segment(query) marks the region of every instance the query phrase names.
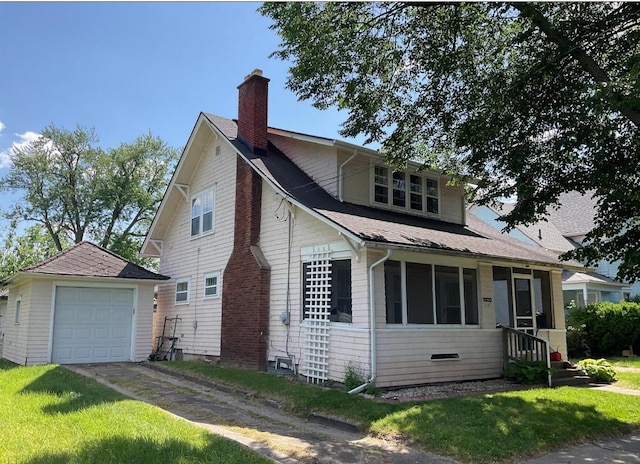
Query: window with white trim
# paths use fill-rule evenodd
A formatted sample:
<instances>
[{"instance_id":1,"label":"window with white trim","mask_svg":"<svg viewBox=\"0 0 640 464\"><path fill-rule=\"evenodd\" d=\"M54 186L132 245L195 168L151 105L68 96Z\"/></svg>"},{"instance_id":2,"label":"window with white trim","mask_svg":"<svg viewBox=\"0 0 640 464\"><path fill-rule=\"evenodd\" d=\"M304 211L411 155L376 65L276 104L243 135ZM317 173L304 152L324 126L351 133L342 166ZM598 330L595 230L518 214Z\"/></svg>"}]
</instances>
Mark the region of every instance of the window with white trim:
<instances>
[{"instance_id":1,"label":"window with white trim","mask_svg":"<svg viewBox=\"0 0 640 464\"><path fill-rule=\"evenodd\" d=\"M21 298L17 298L16 300L15 307L15 318L14 323L16 324L20 324L21 306Z\"/></svg>"},{"instance_id":2,"label":"window with white trim","mask_svg":"<svg viewBox=\"0 0 640 464\"><path fill-rule=\"evenodd\" d=\"M183 279L178 279L176 283L175 298L175 305L182 304L189 304L190 288L190 279L185 278Z\"/></svg>"},{"instance_id":3,"label":"window with white trim","mask_svg":"<svg viewBox=\"0 0 640 464\"><path fill-rule=\"evenodd\" d=\"M307 319L315 316L308 310L312 305L312 300L319 298L313 294L314 280L326 278L329 292L328 297L330 308L329 321L336 322L352 322L351 267L351 259L340 259L338 260L331 260L330 264L324 272L317 270L311 266L311 263L306 262L302 264L303 280L303 319ZM315 287L323 287L315 282ZM322 276L325 271L328 276Z\"/></svg>"},{"instance_id":4,"label":"window with white trim","mask_svg":"<svg viewBox=\"0 0 640 464\"><path fill-rule=\"evenodd\" d=\"M478 294L477 269L387 260L384 265L386 308L386 320L388 324L470 325L478 325Z\"/></svg>"},{"instance_id":5,"label":"window with white trim","mask_svg":"<svg viewBox=\"0 0 640 464\"><path fill-rule=\"evenodd\" d=\"M218 298L220 295L220 279L221 275L220 272L212 272L204 275L204 299L209 299Z\"/></svg>"},{"instance_id":6,"label":"window with white trim","mask_svg":"<svg viewBox=\"0 0 640 464\"><path fill-rule=\"evenodd\" d=\"M390 168L383 166L374 166L373 173L373 192L372 199L373 203L383 205L400 210L429 215L439 215L439 185L438 180L421 174L402 171L395 171L390 174Z\"/></svg>"},{"instance_id":7,"label":"window with white trim","mask_svg":"<svg viewBox=\"0 0 640 464\"><path fill-rule=\"evenodd\" d=\"M214 187L193 196L191 200L191 237L195 237L213 232L215 225L214 215L215 211L215 187Z\"/></svg>"}]
</instances>

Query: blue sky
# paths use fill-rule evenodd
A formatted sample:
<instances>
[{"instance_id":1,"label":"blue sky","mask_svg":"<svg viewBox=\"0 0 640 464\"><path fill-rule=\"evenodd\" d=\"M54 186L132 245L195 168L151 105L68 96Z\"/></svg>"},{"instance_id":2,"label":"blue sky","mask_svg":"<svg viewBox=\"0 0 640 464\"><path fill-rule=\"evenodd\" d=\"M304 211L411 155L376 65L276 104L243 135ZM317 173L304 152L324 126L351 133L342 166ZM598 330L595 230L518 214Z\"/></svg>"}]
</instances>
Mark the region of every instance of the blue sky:
<instances>
[{"instance_id":1,"label":"blue sky","mask_svg":"<svg viewBox=\"0 0 640 464\"><path fill-rule=\"evenodd\" d=\"M308 102L299 102L296 96L285 88L288 64L269 56L279 45L279 37L269 27L270 21L256 12L260 2L112 2L102 3L52 2L0 2L0 177L7 173L8 154L13 144L29 140L50 123L70 130L79 125L95 128L103 148L115 147L150 131L175 147L183 147L201 110L229 118L237 116L237 86L249 72L259 67L270 81L269 125L325 137L338 138L339 126L346 116L334 110L318 111ZM0 208L5 210L15 197L0 193Z\"/></svg>"}]
</instances>

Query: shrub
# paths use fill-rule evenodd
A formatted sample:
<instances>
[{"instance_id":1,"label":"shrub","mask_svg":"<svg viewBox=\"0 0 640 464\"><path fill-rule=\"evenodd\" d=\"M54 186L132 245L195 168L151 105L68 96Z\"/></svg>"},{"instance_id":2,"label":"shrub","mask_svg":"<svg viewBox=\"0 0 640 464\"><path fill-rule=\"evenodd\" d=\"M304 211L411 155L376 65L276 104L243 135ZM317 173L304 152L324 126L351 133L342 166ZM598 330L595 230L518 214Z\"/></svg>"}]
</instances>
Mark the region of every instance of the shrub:
<instances>
[{"instance_id":1,"label":"shrub","mask_svg":"<svg viewBox=\"0 0 640 464\"><path fill-rule=\"evenodd\" d=\"M606 302L589 305L585 308L570 310L567 320L567 339L569 355L575 357L586 355L596 357L619 356L621 351L633 346L640 337L640 303L626 302L610 303Z\"/></svg>"},{"instance_id":2,"label":"shrub","mask_svg":"<svg viewBox=\"0 0 640 464\"><path fill-rule=\"evenodd\" d=\"M550 369L546 367L544 362L540 361L522 360L509 363L504 370L503 374L505 378L509 379L522 384L538 384L547 382Z\"/></svg>"},{"instance_id":3,"label":"shrub","mask_svg":"<svg viewBox=\"0 0 640 464\"><path fill-rule=\"evenodd\" d=\"M365 383L367 379L363 369L358 362L350 361L345 368L345 373L344 386L346 391L349 391Z\"/></svg>"},{"instance_id":4,"label":"shrub","mask_svg":"<svg viewBox=\"0 0 640 464\"><path fill-rule=\"evenodd\" d=\"M583 369L594 381L599 382L611 383L616 380L616 372L614 367L609 362L604 359L594 360L596 359L587 358L577 363L578 368Z\"/></svg>"}]
</instances>

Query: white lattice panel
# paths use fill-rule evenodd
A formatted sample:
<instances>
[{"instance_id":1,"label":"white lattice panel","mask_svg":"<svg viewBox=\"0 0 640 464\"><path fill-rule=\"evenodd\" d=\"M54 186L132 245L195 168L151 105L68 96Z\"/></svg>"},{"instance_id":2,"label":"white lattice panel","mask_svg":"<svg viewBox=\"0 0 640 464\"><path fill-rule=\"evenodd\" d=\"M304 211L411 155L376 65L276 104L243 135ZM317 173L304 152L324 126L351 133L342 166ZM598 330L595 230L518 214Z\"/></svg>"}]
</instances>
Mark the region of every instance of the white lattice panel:
<instances>
[{"instance_id":1,"label":"white lattice panel","mask_svg":"<svg viewBox=\"0 0 640 464\"><path fill-rule=\"evenodd\" d=\"M305 297L305 311L307 315L307 327L305 347L305 361L303 371L309 383L320 383L327 380L328 362L328 347L331 287L331 270L330 251L327 246L314 247L312 259L308 265L306 278L308 283Z\"/></svg>"}]
</instances>

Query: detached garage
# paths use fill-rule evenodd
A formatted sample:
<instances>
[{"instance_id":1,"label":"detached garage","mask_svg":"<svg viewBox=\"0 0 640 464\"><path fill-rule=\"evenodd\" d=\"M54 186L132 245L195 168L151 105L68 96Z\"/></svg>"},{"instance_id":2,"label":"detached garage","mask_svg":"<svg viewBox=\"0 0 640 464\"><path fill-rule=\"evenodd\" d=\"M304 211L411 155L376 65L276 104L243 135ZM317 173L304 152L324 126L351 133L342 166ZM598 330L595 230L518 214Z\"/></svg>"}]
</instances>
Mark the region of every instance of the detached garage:
<instances>
[{"instance_id":1,"label":"detached garage","mask_svg":"<svg viewBox=\"0 0 640 464\"><path fill-rule=\"evenodd\" d=\"M5 336L2 357L17 364L28 365L54 363L62 364L137 361L148 359L152 349L152 330L154 285L170 278L149 271L89 242L82 242L36 265L21 271L5 283L9 291L4 323Z\"/></svg>"}]
</instances>

